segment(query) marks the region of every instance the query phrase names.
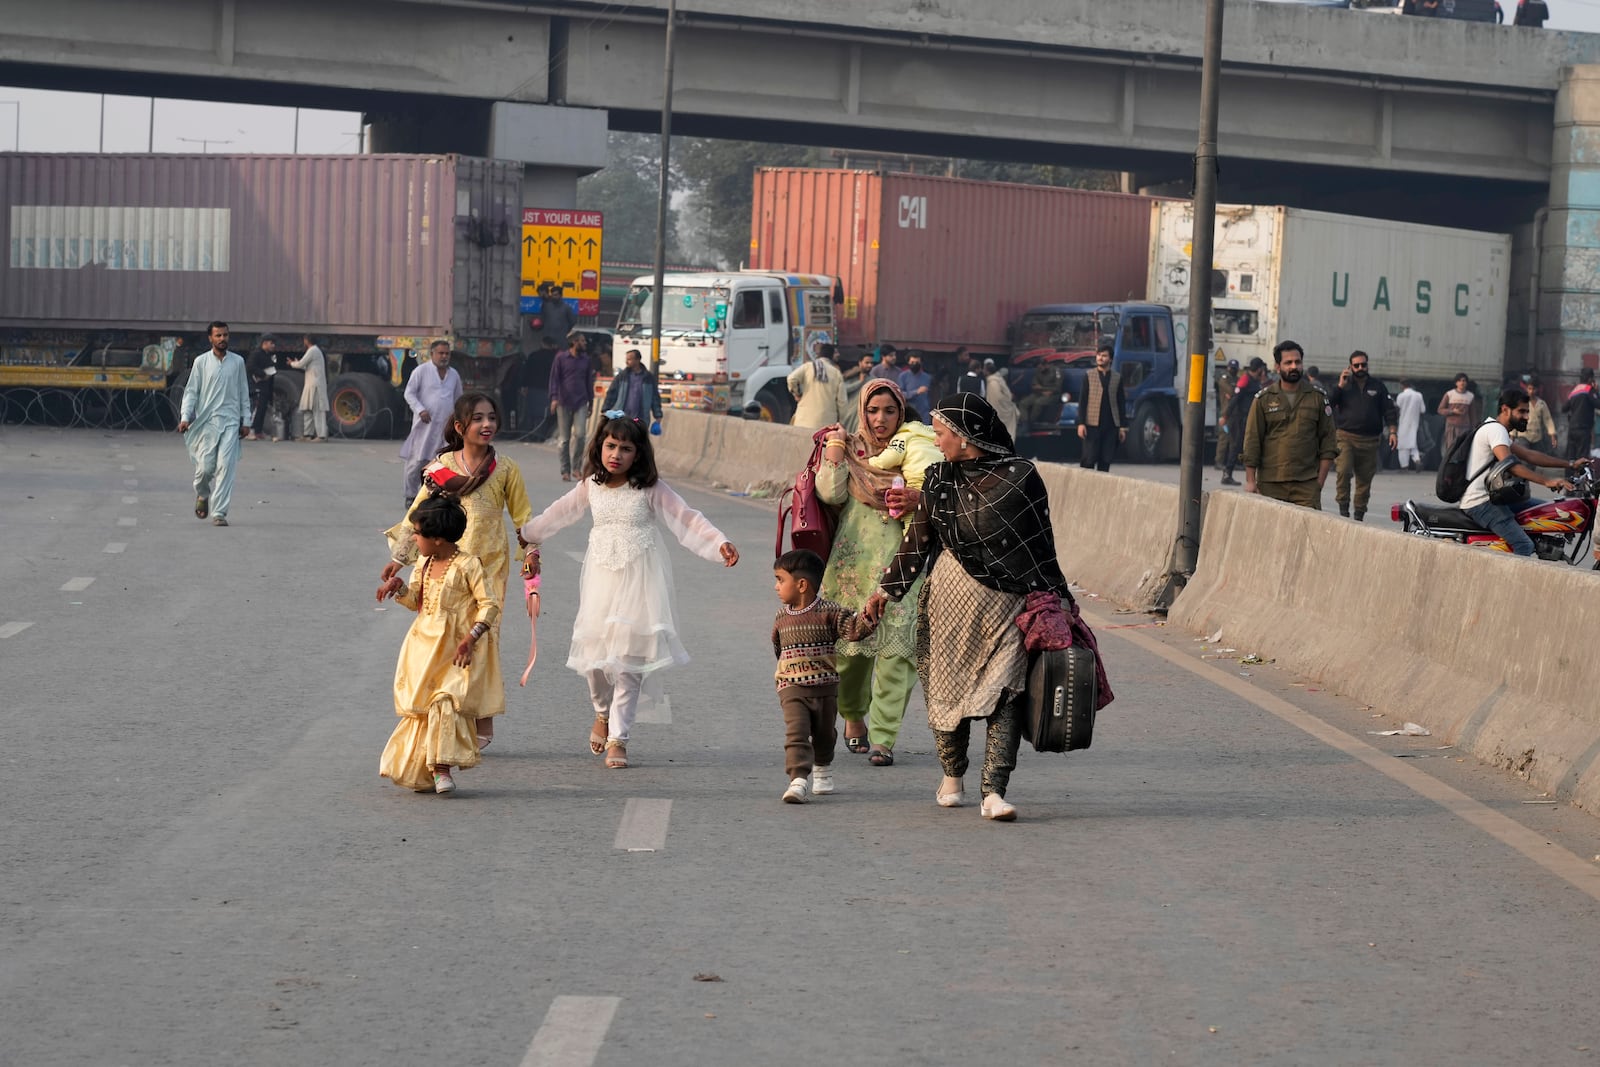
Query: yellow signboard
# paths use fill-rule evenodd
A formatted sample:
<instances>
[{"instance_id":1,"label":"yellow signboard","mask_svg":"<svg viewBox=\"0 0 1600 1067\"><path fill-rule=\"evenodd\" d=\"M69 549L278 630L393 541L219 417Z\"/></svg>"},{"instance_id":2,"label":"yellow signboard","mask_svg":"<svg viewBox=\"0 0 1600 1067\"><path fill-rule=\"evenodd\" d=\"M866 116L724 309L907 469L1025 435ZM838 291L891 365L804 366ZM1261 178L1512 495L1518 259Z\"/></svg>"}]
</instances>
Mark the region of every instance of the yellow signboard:
<instances>
[{"instance_id":1,"label":"yellow signboard","mask_svg":"<svg viewBox=\"0 0 1600 1067\"><path fill-rule=\"evenodd\" d=\"M542 305L537 290L546 283L560 284L567 303L575 303L579 316L599 315L603 213L596 211L524 208L522 224L522 311L528 314L536 314Z\"/></svg>"}]
</instances>

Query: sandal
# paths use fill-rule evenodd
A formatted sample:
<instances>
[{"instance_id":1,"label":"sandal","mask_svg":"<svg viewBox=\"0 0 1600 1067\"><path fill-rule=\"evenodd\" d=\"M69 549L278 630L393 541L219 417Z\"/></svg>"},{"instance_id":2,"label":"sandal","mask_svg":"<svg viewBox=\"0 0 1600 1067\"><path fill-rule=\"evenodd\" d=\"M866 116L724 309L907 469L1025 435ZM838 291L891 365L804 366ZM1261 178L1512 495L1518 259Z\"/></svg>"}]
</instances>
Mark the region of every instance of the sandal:
<instances>
[{"instance_id":1,"label":"sandal","mask_svg":"<svg viewBox=\"0 0 1600 1067\"><path fill-rule=\"evenodd\" d=\"M859 754L869 751L869 746L865 722L864 720L853 723L847 720L845 728L845 741L847 749L852 753ZM859 727L862 733L855 735L850 734L852 726Z\"/></svg>"},{"instance_id":2,"label":"sandal","mask_svg":"<svg viewBox=\"0 0 1600 1067\"><path fill-rule=\"evenodd\" d=\"M591 753L597 755L603 754L606 748L608 728L608 721L597 716L592 726L588 741Z\"/></svg>"},{"instance_id":3,"label":"sandal","mask_svg":"<svg viewBox=\"0 0 1600 1067\"><path fill-rule=\"evenodd\" d=\"M624 742L614 739L608 739L605 744L606 757L605 766L609 769L627 769L629 765Z\"/></svg>"},{"instance_id":4,"label":"sandal","mask_svg":"<svg viewBox=\"0 0 1600 1067\"><path fill-rule=\"evenodd\" d=\"M872 766L885 767L894 766L894 757L891 750L875 746L868 755L868 761Z\"/></svg>"}]
</instances>

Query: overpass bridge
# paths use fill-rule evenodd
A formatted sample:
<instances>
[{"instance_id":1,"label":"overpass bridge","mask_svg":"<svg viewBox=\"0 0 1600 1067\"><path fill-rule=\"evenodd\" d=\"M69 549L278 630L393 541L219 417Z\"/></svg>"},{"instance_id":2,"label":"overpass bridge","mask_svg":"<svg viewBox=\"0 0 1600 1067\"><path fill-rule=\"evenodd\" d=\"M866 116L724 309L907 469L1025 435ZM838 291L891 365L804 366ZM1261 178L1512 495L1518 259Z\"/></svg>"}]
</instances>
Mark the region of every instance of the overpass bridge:
<instances>
[{"instance_id":1,"label":"overpass bridge","mask_svg":"<svg viewBox=\"0 0 1600 1067\"><path fill-rule=\"evenodd\" d=\"M1600 119L1589 66L1600 62L1600 37L1229 0L1227 15L1220 144L1222 197L1514 232L1520 264L1512 322L1525 322L1535 273L1540 287L1538 365L1556 371L1600 356ZM603 165L605 128L652 129L660 102L665 0L632 3L502 2L495 0L281 0L269 6L226 0L58 0L48 5L14 5L0 29L0 79L22 85L362 110L372 123L374 150L487 153L530 163L525 199L549 205L572 201L576 176ZM1197 111L1202 4L1138 0L1112 5L1082 0L685 0L680 6L674 123L680 133L1101 167L1132 172L1141 186L1187 187Z\"/></svg>"}]
</instances>

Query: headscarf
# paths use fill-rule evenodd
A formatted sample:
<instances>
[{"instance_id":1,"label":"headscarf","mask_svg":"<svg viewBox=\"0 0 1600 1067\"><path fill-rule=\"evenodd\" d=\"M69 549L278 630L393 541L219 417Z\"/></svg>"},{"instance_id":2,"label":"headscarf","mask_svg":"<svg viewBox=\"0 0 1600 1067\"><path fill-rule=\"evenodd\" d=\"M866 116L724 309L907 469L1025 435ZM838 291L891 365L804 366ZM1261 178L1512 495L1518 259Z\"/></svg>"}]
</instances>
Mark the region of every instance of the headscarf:
<instances>
[{"instance_id":1,"label":"headscarf","mask_svg":"<svg viewBox=\"0 0 1600 1067\"><path fill-rule=\"evenodd\" d=\"M907 408L905 399L898 385L887 379L870 379L862 385L858 397L858 429L853 439L847 441L846 460L849 471L849 490L855 499L877 510L887 512L884 494L891 486L899 471L879 471L867 464L866 459L876 455L887 446L887 440L878 443L871 435L866 415L867 406L872 397L884 392L889 392L900 407L901 421L891 430L897 430L904 421Z\"/></svg>"},{"instance_id":2,"label":"headscarf","mask_svg":"<svg viewBox=\"0 0 1600 1067\"><path fill-rule=\"evenodd\" d=\"M494 447L489 445L485 459L475 473L469 475L453 470L445 464L445 456L453 450L447 447L441 451L437 460L425 467L423 480L433 496L444 493L460 497L470 494L485 483L493 473L497 464ZM465 465L464 457L461 462Z\"/></svg>"},{"instance_id":3,"label":"headscarf","mask_svg":"<svg viewBox=\"0 0 1600 1067\"><path fill-rule=\"evenodd\" d=\"M970 392L956 392L945 398L932 412L932 417L942 423L950 430L984 451L1002 456L1014 455L1016 448L1011 435L989 402L980 395Z\"/></svg>"}]
</instances>

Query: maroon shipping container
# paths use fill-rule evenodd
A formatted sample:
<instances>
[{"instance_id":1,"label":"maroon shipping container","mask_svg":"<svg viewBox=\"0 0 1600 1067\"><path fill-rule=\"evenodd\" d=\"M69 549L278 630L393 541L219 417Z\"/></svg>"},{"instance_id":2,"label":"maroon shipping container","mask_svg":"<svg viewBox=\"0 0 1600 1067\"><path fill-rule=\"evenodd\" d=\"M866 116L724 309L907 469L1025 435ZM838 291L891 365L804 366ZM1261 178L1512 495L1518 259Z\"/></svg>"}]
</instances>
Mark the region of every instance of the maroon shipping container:
<instances>
[{"instance_id":1,"label":"maroon shipping container","mask_svg":"<svg viewBox=\"0 0 1600 1067\"><path fill-rule=\"evenodd\" d=\"M840 342L859 346L890 342L897 346L937 350L966 345L980 351L1005 351L1008 328L1028 307L1047 303L1144 299L1147 282L1151 197L1048 187L832 169L766 168L756 170L750 265L755 269L833 275L843 283Z\"/></svg>"},{"instance_id":2,"label":"maroon shipping container","mask_svg":"<svg viewBox=\"0 0 1600 1067\"><path fill-rule=\"evenodd\" d=\"M194 329L220 317L240 331L275 329L351 334L450 335L489 340L519 337L521 165L449 155L272 156L11 154L0 159L0 327Z\"/></svg>"}]
</instances>

